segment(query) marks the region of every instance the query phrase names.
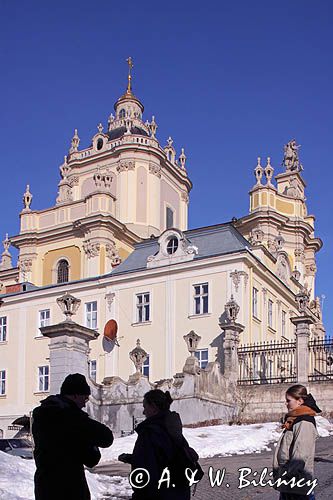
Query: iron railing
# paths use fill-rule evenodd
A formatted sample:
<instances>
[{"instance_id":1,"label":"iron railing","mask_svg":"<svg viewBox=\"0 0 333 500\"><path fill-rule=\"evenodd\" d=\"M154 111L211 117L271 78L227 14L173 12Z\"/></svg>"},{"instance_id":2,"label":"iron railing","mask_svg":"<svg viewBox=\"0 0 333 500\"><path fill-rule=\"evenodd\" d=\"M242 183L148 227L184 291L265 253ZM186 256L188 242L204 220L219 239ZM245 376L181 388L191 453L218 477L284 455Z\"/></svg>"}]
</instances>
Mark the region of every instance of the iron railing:
<instances>
[{"instance_id":1,"label":"iron railing","mask_svg":"<svg viewBox=\"0 0 333 500\"><path fill-rule=\"evenodd\" d=\"M310 367L309 376L309 380L320 381L333 380L333 337L328 337L324 339L317 339L309 341L309 363Z\"/></svg>"},{"instance_id":2,"label":"iron railing","mask_svg":"<svg viewBox=\"0 0 333 500\"><path fill-rule=\"evenodd\" d=\"M238 380L238 385L270 384L286 382L287 383L296 382L296 341L270 341L272 342L256 343L247 345L243 345L238 348L239 371Z\"/></svg>"}]
</instances>

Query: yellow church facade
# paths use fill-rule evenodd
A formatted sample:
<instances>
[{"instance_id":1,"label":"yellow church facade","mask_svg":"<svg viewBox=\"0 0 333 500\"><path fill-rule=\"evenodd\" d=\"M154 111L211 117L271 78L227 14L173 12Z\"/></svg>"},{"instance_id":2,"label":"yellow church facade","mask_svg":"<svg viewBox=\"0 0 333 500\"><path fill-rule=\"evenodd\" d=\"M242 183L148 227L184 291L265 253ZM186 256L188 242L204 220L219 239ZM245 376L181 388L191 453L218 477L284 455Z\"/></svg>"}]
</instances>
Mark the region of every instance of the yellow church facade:
<instances>
[{"instance_id":1,"label":"yellow church facade","mask_svg":"<svg viewBox=\"0 0 333 500\"><path fill-rule=\"evenodd\" d=\"M33 195L28 185L24 194L19 234L5 239L0 268L0 428L4 434L14 418L28 413L48 394L51 374L49 368L49 339L41 336L40 327L58 323L64 319L56 301L67 291L82 301L74 320L97 331L100 336L90 344L90 376L98 384L107 383L110 376L127 379L134 369L128 355L139 339L148 356L142 371L151 381L171 378L182 369L188 352L183 337L192 330L202 337L196 354L201 368L216 359L224 307L232 296L240 308L238 320L244 327L240 340L241 344L270 341L286 342L294 338L294 327L289 319L298 315L295 299L296 294L305 289L310 297L310 313L314 318L313 337L324 336L319 300L315 298L316 253L323 243L314 235L314 217L307 214L304 183L296 142L290 141L284 151L284 171L275 176L269 157L263 167L259 158L255 170L255 186L250 190L250 213L240 219L217 225L188 230L188 207L191 184L183 148L178 158L171 137L163 147L156 137L157 125L153 116L150 122L143 119L144 106L132 92L130 71L127 90L116 102L105 128L100 123L89 147L81 150L78 130L74 132L69 151L60 167L61 178L55 205L45 210L33 211ZM111 342L103 336L104 326L112 318L118 323L118 342ZM10 244L19 249L18 266L12 266Z\"/></svg>"}]
</instances>

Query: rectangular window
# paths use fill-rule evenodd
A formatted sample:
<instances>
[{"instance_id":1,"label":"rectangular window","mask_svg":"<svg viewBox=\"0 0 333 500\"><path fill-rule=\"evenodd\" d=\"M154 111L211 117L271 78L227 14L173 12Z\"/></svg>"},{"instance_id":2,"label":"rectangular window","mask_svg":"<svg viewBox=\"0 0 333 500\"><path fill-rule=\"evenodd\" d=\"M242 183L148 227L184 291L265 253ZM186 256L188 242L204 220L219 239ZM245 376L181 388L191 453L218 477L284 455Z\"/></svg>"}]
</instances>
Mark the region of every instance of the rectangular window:
<instances>
[{"instance_id":1,"label":"rectangular window","mask_svg":"<svg viewBox=\"0 0 333 500\"><path fill-rule=\"evenodd\" d=\"M141 323L150 321L150 293L148 292L146 293L141 293L136 295L136 321L137 323Z\"/></svg>"},{"instance_id":2,"label":"rectangular window","mask_svg":"<svg viewBox=\"0 0 333 500\"><path fill-rule=\"evenodd\" d=\"M0 373L0 395L5 395L6 393L6 372L5 370L1 370Z\"/></svg>"},{"instance_id":3,"label":"rectangular window","mask_svg":"<svg viewBox=\"0 0 333 500\"><path fill-rule=\"evenodd\" d=\"M97 329L97 301L92 301L94 302L89 302L85 304L85 310L86 326L91 329Z\"/></svg>"},{"instance_id":4,"label":"rectangular window","mask_svg":"<svg viewBox=\"0 0 333 500\"><path fill-rule=\"evenodd\" d=\"M284 338L286 335L286 313L283 309L282 311L281 322L282 329L281 330L281 334Z\"/></svg>"},{"instance_id":5,"label":"rectangular window","mask_svg":"<svg viewBox=\"0 0 333 500\"><path fill-rule=\"evenodd\" d=\"M268 326L272 328L273 328L273 304L272 300L269 299L268 302Z\"/></svg>"},{"instance_id":6,"label":"rectangular window","mask_svg":"<svg viewBox=\"0 0 333 500\"><path fill-rule=\"evenodd\" d=\"M194 352L196 353L194 353L197 358L198 359L200 368L205 369L208 363L208 348L204 349L201 349Z\"/></svg>"},{"instance_id":7,"label":"rectangular window","mask_svg":"<svg viewBox=\"0 0 333 500\"><path fill-rule=\"evenodd\" d=\"M96 382L97 368L97 362L96 360L93 360L89 361L89 374L90 378Z\"/></svg>"},{"instance_id":8,"label":"rectangular window","mask_svg":"<svg viewBox=\"0 0 333 500\"><path fill-rule=\"evenodd\" d=\"M258 318L258 289L257 289L254 287L253 286L252 293L252 316Z\"/></svg>"},{"instance_id":9,"label":"rectangular window","mask_svg":"<svg viewBox=\"0 0 333 500\"><path fill-rule=\"evenodd\" d=\"M174 226L174 214L173 210L169 207L166 207L166 229L173 228Z\"/></svg>"},{"instance_id":10,"label":"rectangular window","mask_svg":"<svg viewBox=\"0 0 333 500\"><path fill-rule=\"evenodd\" d=\"M49 326L50 322L50 310L48 309L44 309L46 310L40 310L39 313L39 328L42 327Z\"/></svg>"},{"instance_id":11,"label":"rectangular window","mask_svg":"<svg viewBox=\"0 0 333 500\"><path fill-rule=\"evenodd\" d=\"M149 374L150 362L149 355L147 355L147 357L142 366L142 374L147 377L149 378Z\"/></svg>"},{"instance_id":12,"label":"rectangular window","mask_svg":"<svg viewBox=\"0 0 333 500\"><path fill-rule=\"evenodd\" d=\"M7 338L7 318L5 315L4 317L0 317L0 342L5 342Z\"/></svg>"},{"instance_id":13,"label":"rectangular window","mask_svg":"<svg viewBox=\"0 0 333 500\"><path fill-rule=\"evenodd\" d=\"M203 284L199 284L193 285L194 296L194 314L197 315L208 313L208 301L209 297L208 290L208 283L201 283Z\"/></svg>"},{"instance_id":14,"label":"rectangular window","mask_svg":"<svg viewBox=\"0 0 333 500\"><path fill-rule=\"evenodd\" d=\"M49 390L49 366L45 365L47 366L42 366L38 367L38 391L41 392L48 392Z\"/></svg>"}]
</instances>

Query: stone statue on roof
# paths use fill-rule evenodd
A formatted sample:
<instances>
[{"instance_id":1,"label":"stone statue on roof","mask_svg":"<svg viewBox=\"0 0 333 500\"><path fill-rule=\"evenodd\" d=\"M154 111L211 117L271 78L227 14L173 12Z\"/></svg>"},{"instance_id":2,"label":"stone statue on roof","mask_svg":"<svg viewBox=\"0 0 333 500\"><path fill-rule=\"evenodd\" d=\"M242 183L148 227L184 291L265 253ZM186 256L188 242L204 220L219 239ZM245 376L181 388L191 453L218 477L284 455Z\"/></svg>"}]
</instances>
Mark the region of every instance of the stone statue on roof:
<instances>
[{"instance_id":1,"label":"stone statue on roof","mask_svg":"<svg viewBox=\"0 0 333 500\"><path fill-rule=\"evenodd\" d=\"M294 138L293 140L289 141L284 147L284 158L282 164L286 167L286 171L289 172L294 171L298 172L302 170L303 170L303 168L299 161L298 150L301 146L296 144L296 142Z\"/></svg>"}]
</instances>

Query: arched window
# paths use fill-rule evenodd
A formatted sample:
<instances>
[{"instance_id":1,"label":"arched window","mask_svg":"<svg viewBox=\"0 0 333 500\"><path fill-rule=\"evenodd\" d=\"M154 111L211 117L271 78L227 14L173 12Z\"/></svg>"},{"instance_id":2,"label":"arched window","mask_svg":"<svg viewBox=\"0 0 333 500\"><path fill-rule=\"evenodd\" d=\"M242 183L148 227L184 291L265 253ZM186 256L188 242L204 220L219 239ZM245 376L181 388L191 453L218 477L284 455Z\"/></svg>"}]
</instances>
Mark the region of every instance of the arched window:
<instances>
[{"instance_id":1,"label":"arched window","mask_svg":"<svg viewBox=\"0 0 333 500\"><path fill-rule=\"evenodd\" d=\"M57 283L65 283L69 281L69 265L67 260L63 259L59 261L57 269Z\"/></svg>"},{"instance_id":2,"label":"arched window","mask_svg":"<svg viewBox=\"0 0 333 500\"><path fill-rule=\"evenodd\" d=\"M119 118L125 118L126 114L126 113L125 109L121 109L119 113Z\"/></svg>"}]
</instances>

